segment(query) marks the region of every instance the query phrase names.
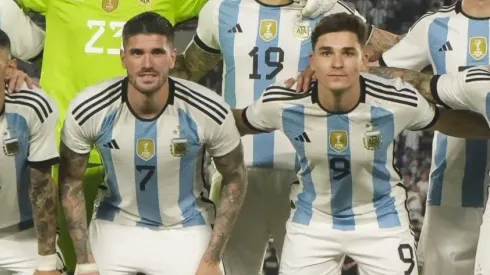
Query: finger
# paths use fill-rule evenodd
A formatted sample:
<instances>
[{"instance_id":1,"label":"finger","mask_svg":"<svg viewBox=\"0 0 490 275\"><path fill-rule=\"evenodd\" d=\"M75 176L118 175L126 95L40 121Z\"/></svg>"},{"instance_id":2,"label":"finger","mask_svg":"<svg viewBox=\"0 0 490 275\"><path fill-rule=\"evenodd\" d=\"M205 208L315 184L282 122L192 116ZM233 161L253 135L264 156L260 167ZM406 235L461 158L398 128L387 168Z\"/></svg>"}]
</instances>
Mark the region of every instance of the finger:
<instances>
[{"instance_id":1,"label":"finger","mask_svg":"<svg viewBox=\"0 0 490 275\"><path fill-rule=\"evenodd\" d=\"M291 88L294 84L296 82L294 78L291 78L287 79L284 83L287 88Z\"/></svg>"},{"instance_id":2,"label":"finger","mask_svg":"<svg viewBox=\"0 0 490 275\"><path fill-rule=\"evenodd\" d=\"M18 73L20 74L17 74L15 78L16 78L16 91L20 91L23 87L25 75L22 73Z\"/></svg>"},{"instance_id":3,"label":"finger","mask_svg":"<svg viewBox=\"0 0 490 275\"><path fill-rule=\"evenodd\" d=\"M304 75L302 74L301 74L297 77L296 82L296 91L299 93L303 92L302 91L303 79Z\"/></svg>"},{"instance_id":4,"label":"finger","mask_svg":"<svg viewBox=\"0 0 490 275\"><path fill-rule=\"evenodd\" d=\"M15 76L8 78L8 88L7 92L10 93L14 92L16 83L16 79Z\"/></svg>"},{"instance_id":5,"label":"finger","mask_svg":"<svg viewBox=\"0 0 490 275\"><path fill-rule=\"evenodd\" d=\"M309 90L311 83L311 82L314 77L314 71L310 69L309 69L305 71L304 78L303 87L303 91L306 92Z\"/></svg>"},{"instance_id":6,"label":"finger","mask_svg":"<svg viewBox=\"0 0 490 275\"><path fill-rule=\"evenodd\" d=\"M24 82L28 85L26 86L30 89L33 89L34 87L34 80L31 78L26 74L24 76Z\"/></svg>"}]
</instances>

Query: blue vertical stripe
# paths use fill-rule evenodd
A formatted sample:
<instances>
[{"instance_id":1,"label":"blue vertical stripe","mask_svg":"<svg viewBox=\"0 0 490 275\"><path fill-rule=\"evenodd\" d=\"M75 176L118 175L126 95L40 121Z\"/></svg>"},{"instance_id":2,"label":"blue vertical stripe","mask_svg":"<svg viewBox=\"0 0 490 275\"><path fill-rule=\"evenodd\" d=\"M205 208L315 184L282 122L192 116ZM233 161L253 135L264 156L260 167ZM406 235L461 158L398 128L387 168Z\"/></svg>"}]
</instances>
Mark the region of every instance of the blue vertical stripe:
<instances>
[{"instance_id":1,"label":"blue vertical stripe","mask_svg":"<svg viewBox=\"0 0 490 275\"><path fill-rule=\"evenodd\" d=\"M294 139L305 131L305 123L304 106L300 105L299 105L283 110L282 120L284 132L295 148L297 154L297 158L300 168L298 175L302 182L303 186L302 192L298 196L296 204L296 210L292 219L293 222L305 225L309 225L312 217L313 206L312 205L316 197L316 193L312 178L311 171L306 154L305 143Z\"/></svg>"},{"instance_id":2,"label":"blue vertical stripe","mask_svg":"<svg viewBox=\"0 0 490 275\"><path fill-rule=\"evenodd\" d=\"M225 72L224 82L225 80L223 95L225 100L232 108L236 108L236 81L235 58L235 33L228 33L228 31L238 23L238 19L240 0L234 1L222 1L219 8L219 39L222 53L224 58Z\"/></svg>"},{"instance_id":3,"label":"blue vertical stripe","mask_svg":"<svg viewBox=\"0 0 490 275\"><path fill-rule=\"evenodd\" d=\"M103 199L100 204L97 211L96 216L99 219L110 221L114 220L116 215L120 212L119 206L122 200L120 194L112 156L112 149L102 146L113 139L113 129L115 122L117 110L114 110L104 119L99 133L97 137L96 146L101 156L105 171L106 179L106 183L110 193L110 196Z\"/></svg>"},{"instance_id":4,"label":"blue vertical stripe","mask_svg":"<svg viewBox=\"0 0 490 275\"><path fill-rule=\"evenodd\" d=\"M196 197L194 194L194 189L197 166L201 164L196 161L202 153L201 152L202 149L199 141L197 125L193 119L186 114L183 110L179 109L178 111L179 115L179 124L181 131L180 138L185 138L187 141L187 146L188 150L186 154L180 158L179 179L179 194L178 205L181 210L184 221L183 222L184 227L196 225L201 225L205 224L203 216L196 208Z\"/></svg>"},{"instance_id":5,"label":"blue vertical stripe","mask_svg":"<svg viewBox=\"0 0 490 275\"><path fill-rule=\"evenodd\" d=\"M485 203L485 183L487 160L487 151L488 141L482 140L466 140L466 144L465 151L466 157L462 188L462 207L484 207ZM487 43L486 47L488 49L489 23L487 20L469 20L468 31L468 42L473 37L485 37ZM478 60L471 55L470 43L468 43L467 56L467 66L489 65L489 59L488 50L485 56Z\"/></svg>"},{"instance_id":6,"label":"blue vertical stripe","mask_svg":"<svg viewBox=\"0 0 490 275\"><path fill-rule=\"evenodd\" d=\"M379 148L374 151L373 170L373 202L376 212L379 228L393 228L401 225L399 217L395 205L395 199L391 195L392 186L391 185L391 174L387 167L388 153L389 146L392 145L395 137L395 131L394 118L392 113L382 108L376 107L371 107L371 123L373 126L373 131L379 131L382 141Z\"/></svg>"},{"instance_id":7,"label":"blue vertical stripe","mask_svg":"<svg viewBox=\"0 0 490 275\"><path fill-rule=\"evenodd\" d=\"M429 205L433 205L437 206L441 204L443 180L447 165L446 159L447 151L447 136L437 133L434 153L435 155L434 164L436 167L432 169L430 176L430 185L427 203ZM437 74L446 74L446 51L439 51L440 47L448 40L448 31L449 17L445 17L443 18L437 18L430 24L428 33L429 39L430 52L435 68Z\"/></svg>"},{"instance_id":8,"label":"blue vertical stripe","mask_svg":"<svg viewBox=\"0 0 490 275\"><path fill-rule=\"evenodd\" d=\"M281 8L276 7L272 8L261 5L259 11L259 21L256 40L256 46L258 50L257 55L258 69L257 71L261 78L254 81L254 100L259 99L265 88L269 86L275 82L275 76L273 79L267 76L276 68L272 68L266 64L266 61L272 60L276 61L279 57L277 51L269 52L272 47L278 48L279 36L278 34L280 23ZM266 134L253 135L253 166L258 167L273 167L274 159L274 133L270 133ZM276 22L276 34L274 38L269 41L265 41L261 36L261 25L262 20L272 20Z\"/></svg>"},{"instance_id":9,"label":"blue vertical stripe","mask_svg":"<svg viewBox=\"0 0 490 275\"><path fill-rule=\"evenodd\" d=\"M33 227L32 205L29 196L30 174L27 161L29 144L29 133L30 133L26 119L21 115L14 113L5 113L9 132L11 138L17 138L19 142L19 150L15 156L15 167L16 171L18 204L20 215L19 229L22 230Z\"/></svg>"},{"instance_id":10,"label":"blue vertical stripe","mask_svg":"<svg viewBox=\"0 0 490 275\"><path fill-rule=\"evenodd\" d=\"M308 39L301 42L300 52L298 66L298 72L301 72L305 70L309 65L309 55L312 51L312 46L311 39ZM317 24L323 17L320 16L310 21L309 22L310 31L313 31Z\"/></svg>"},{"instance_id":11,"label":"blue vertical stripe","mask_svg":"<svg viewBox=\"0 0 490 275\"><path fill-rule=\"evenodd\" d=\"M158 166L158 138L157 134L158 130L158 120L148 121L142 121L135 118L134 156L135 172L135 184L137 207L141 219L138 223L139 226L162 226L162 219L160 211L159 197L158 174L157 170ZM141 145L137 146L139 142L153 142L154 155L149 158L145 159L138 155L138 151L141 150Z\"/></svg>"},{"instance_id":12,"label":"blue vertical stripe","mask_svg":"<svg viewBox=\"0 0 490 275\"><path fill-rule=\"evenodd\" d=\"M446 51L439 51L440 47L447 41L448 37L448 31L449 17L444 17L442 18L437 18L430 24L429 29L428 35L430 48L430 53L436 69L437 74L446 74Z\"/></svg>"},{"instance_id":13,"label":"blue vertical stripe","mask_svg":"<svg viewBox=\"0 0 490 275\"><path fill-rule=\"evenodd\" d=\"M352 208L353 202L353 186L352 175L350 172L350 167L352 167L350 147L350 131L348 115L332 115L327 117L327 135L329 144L328 145L328 155L330 171L331 199L331 209L333 221L333 228L341 230L355 230L355 220ZM347 136L347 143L345 148L339 152L333 149L330 140L333 131L340 131ZM347 170L348 174L343 173Z\"/></svg>"}]
</instances>

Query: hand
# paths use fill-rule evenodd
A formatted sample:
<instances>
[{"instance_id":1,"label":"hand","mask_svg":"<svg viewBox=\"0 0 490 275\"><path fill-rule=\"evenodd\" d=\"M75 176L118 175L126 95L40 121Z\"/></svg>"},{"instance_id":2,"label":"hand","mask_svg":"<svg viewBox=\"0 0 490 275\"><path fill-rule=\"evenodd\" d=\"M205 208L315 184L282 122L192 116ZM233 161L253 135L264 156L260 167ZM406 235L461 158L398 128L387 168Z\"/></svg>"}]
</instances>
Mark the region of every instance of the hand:
<instances>
[{"instance_id":1,"label":"hand","mask_svg":"<svg viewBox=\"0 0 490 275\"><path fill-rule=\"evenodd\" d=\"M291 88L295 83L297 83L296 90L298 93L305 93L310 89L311 81L316 78L315 77L315 73L309 66L295 79L291 78L285 81L285 84L287 88Z\"/></svg>"},{"instance_id":2,"label":"hand","mask_svg":"<svg viewBox=\"0 0 490 275\"><path fill-rule=\"evenodd\" d=\"M302 10L302 15L310 18L313 19L323 15L328 12L334 7L337 2L337 0L306 0L306 2L305 6Z\"/></svg>"},{"instance_id":3,"label":"hand","mask_svg":"<svg viewBox=\"0 0 490 275\"><path fill-rule=\"evenodd\" d=\"M34 274L35 275L60 275L61 273L61 272L57 270L49 271L40 271L36 270Z\"/></svg>"},{"instance_id":4,"label":"hand","mask_svg":"<svg viewBox=\"0 0 490 275\"><path fill-rule=\"evenodd\" d=\"M207 261L205 261L201 260L201 261L198 268L196 272L196 275L223 275L223 274L220 267L220 263L210 263Z\"/></svg>"},{"instance_id":5,"label":"hand","mask_svg":"<svg viewBox=\"0 0 490 275\"><path fill-rule=\"evenodd\" d=\"M11 72L6 77L6 83L8 80L8 92L10 93L21 90L24 83L26 83L28 88L32 89L34 87L33 82L33 81L27 74L22 71L18 70L11 70Z\"/></svg>"}]
</instances>

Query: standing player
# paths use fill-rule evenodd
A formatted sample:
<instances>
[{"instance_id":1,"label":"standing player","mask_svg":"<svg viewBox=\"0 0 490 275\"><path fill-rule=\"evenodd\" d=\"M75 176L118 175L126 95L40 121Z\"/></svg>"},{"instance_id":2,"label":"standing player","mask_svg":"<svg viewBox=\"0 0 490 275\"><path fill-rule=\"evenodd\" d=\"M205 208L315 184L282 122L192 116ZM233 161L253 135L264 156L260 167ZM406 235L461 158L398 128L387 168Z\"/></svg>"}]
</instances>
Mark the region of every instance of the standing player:
<instances>
[{"instance_id":1,"label":"standing player","mask_svg":"<svg viewBox=\"0 0 490 275\"><path fill-rule=\"evenodd\" d=\"M227 0L211 0L203 8L199 15L199 22L196 35L183 56L179 56L175 69L172 74L196 81L200 79L222 59L224 60L223 93L226 102L234 108L243 108L259 98L264 89L275 82L285 80L306 68L309 63L308 57L311 50L310 32L320 19L301 18L301 10L292 1L286 0L235 1ZM231 237L224 256L225 269L232 274L243 275L258 274L261 269L266 248L271 235L279 255L281 254L285 232L285 223L289 217L290 203L289 196L291 183L297 180L295 172L299 165L295 159L294 150L282 132L243 137L245 152L245 161L249 169L249 192ZM344 2L339 1L330 9L319 9L334 13L344 12L361 16ZM374 28L371 41L376 47L380 36L388 34ZM213 190L219 189L219 182L213 182ZM325 0L323 4L332 4Z\"/></svg>"},{"instance_id":2,"label":"standing player","mask_svg":"<svg viewBox=\"0 0 490 275\"><path fill-rule=\"evenodd\" d=\"M434 136L429 190L427 198L427 207L418 249L419 260L424 267L424 273L430 275L449 275L472 274L475 263L475 256L484 206L487 199L487 186L490 163L487 152L490 148L486 141L461 139L447 136L437 132ZM379 63L386 66L419 70L432 63L434 74L454 73L470 66L490 64L488 51L490 31L490 0L465 0L441 9L435 13L429 13L422 17L400 43L382 55Z\"/></svg>"},{"instance_id":3,"label":"standing player","mask_svg":"<svg viewBox=\"0 0 490 275\"><path fill-rule=\"evenodd\" d=\"M410 232L408 214L405 207L406 195L398 169L393 164L393 140L402 130L437 129L451 134L470 135L486 138L490 137L490 131L481 115L442 110L438 120L438 112L410 85L399 80L388 80L369 74L359 74L368 61L362 59L362 46L366 40L366 26L357 17L343 13L328 16L321 20L312 34L313 53L311 59L311 66L317 73L318 81L312 85L309 94L298 94L293 90L277 86L267 88L260 99L244 110L235 110L235 117L240 133L253 133L278 130L283 131L295 148L301 168L298 174L302 187L301 193L295 198L293 210L287 225L287 234L283 250L280 274L290 275L317 274L339 274L344 256L348 255L356 261L362 274L417 274L417 263L414 253L414 239Z\"/></svg>"},{"instance_id":4,"label":"standing player","mask_svg":"<svg viewBox=\"0 0 490 275\"><path fill-rule=\"evenodd\" d=\"M206 0L123 0L93 0L87 1L37 0L20 0L21 5L26 9L35 11L44 14L46 18L46 39L44 48L42 73L40 83L43 88L51 97L55 99L59 107L60 115L57 132L59 132L70 101L74 98L76 94L88 86L110 78L125 74L120 64L119 54L121 46L122 29L126 21L139 13L147 11L154 11L166 17L173 25L196 16ZM84 179L88 216L90 218L98 186L103 180L103 168L98 154L94 150L90 158L88 167ZM69 270L73 271L75 261L72 247L68 234L64 234L66 229L64 221L60 221L62 232L60 239L60 244L64 252Z\"/></svg>"},{"instance_id":5,"label":"standing player","mask_svg":"<svg viewBox=\"0 0 490 275\"><path fill-rule=\"evenodd\" d=\"M173 44L173 28L168 20L152 12L145 12L131 19L125 24L122 35L124 48L121 52L123 66L127 69L128 77L111 79L90 87L78 95L71 104L62 131L60 178L61 199L66 216L69 230L75 245L79 273L97 272L97 266L102 274L135 274L140 271L149 274L216 275L221 274L219 267L223 250L245 196L246 186L246 172L243 160L243 150L231 111L218 95L197 84L183 80L168 78L168 72L174 65L176 54ZM90 150L94 145L100 151L106 173L105 184L109 190L102 199L90 228L90 246L89 241L83 196L82 177L87 165ZM223 186L221 204L215 215L213 205L205 200L202 172L204 149L213 157L217 168L223 175ZM214 224L213 231L209 224Z\"/></svg>"},{"instance_id":6,"label":"standing player","mask_svg":"<svg viewBox=\"0 0 490 275\"><path fill-rule=\"evenodd\" d=\"M56 269L61 268L56 250L56 208L57 202L56 187L50 175L52 165L59 161L55 133L57 114L56 105L39 89L25 89L15 94L7 94L5 77L10 71L15 69L15 61L10 59L10 40L6 33L0 30L0 141L3 149L0 153L0 198L1 206L0 217L0 273L4 272L25 275L31 275L37 270L38 275L60 274Z\"/></svg>"}]
</instances>

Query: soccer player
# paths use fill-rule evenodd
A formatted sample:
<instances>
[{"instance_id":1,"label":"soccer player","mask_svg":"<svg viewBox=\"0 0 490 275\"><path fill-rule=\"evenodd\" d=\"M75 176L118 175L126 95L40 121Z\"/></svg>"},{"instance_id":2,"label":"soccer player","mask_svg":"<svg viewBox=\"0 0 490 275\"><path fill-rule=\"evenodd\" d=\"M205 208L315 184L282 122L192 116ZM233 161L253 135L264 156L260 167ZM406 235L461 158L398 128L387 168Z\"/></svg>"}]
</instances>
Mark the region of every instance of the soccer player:
<instances>
[{"instance_id":1,"label":"soccer player","mask_svg":"<svg viewBox=\"0 0 490 275\"><path fill-rule=\"evenodd\" d=\"M145 12L129 20L124 26L122 35L124 48L121 52L122 65L127 69L127 77L114 78L89 87L79 94L71 104L63 126L59 182L62 202L71 236L76 250L79 274L98 271L102 274L174 274L191 275L220 274L219 266L223 250L243 201L246 189L246 171L243 160L243 150L231 111L221 98L213 92L197 84L187 81L168 77L168 72L174 65L176 54L173 44L174 33L170 21L152 12ZM101 154L106 176L104 184L107 188L90 226L90 245L83 196L82 177L86 168L90 150L94 144ZM220 205L216 214L212 203L206 200L202 176L204 149L214 158L214 163L223 176L223 186Z\"/></svg>"},{"instance_id":2,"label":"soccer player","mask_svg":"<svg viewBox=\"0 0 490 275\"><path fill-rule=\"evenodd\" d=\"M318 79L307 94L297 94L295 90L276 86L267 87L260 99L244 110L234 110L238 128L242 134L279 130L284 132L294 147L301 167L298 173L302 189L294 200L281 260L280 274L288 275L317 274L339 274L344 256L348 255L357 262L361 274L417 274L417 261L414 254L414 239L410 232L408 214L405 207L406 193L400 174L393 161L393 145L395 137L403 130L437 129L452 134L489 138L490 131L482 117L476 114L443 110L439 113L432 104L428 103L412 86L399 80L389 80L365 73L359 74L367 63L367 59L362 57L362 47L368 38L365 24L355 16L342 13L327 16L319 22L311 37L313 50L310 64L317 74Z\"/></svg>"},{"instance_id":3,"label":"soccer player","mask_svg":"<svg viewBox=\"0 0 490 275\"><path fill-rule=\"evenodd\" d=\"M35 271L40 275L59 274L58 270L63 268L56 252L56 212L57 198L56 187L51 177L51 166L58 162L59 158L55 135L55 128L58 116L56 106L41 90L25 88L16 94L7 94L5 77L10 71L15 69L15 61L11 59L11 44L9 38L5 32L0 30L0 141L3 149L0 154L0 272L4 272L24 275L32 275Z\"/></svg>"},{"instance_id":4,"label":"soccer player","mask_svg":"<svg viewBox=\"0 0 490 275\"><path fill-rule=\"evenodd\" d=\"M205 5L200 13L197 32L193 40L182 55L178 57L176 67L171 74L196 81L200 79L222 59L224 60L223 89L222 93L227 103L234 108L244 108L257 99L265 88L277 81L285 80L303 70L309 63L308 57L311 50L310 32L321 18L310 19L301 17L301 10L294 2L287 0L234 1L212 0ZM260 273L266 248L271 235L274 239L274 245L280 256L285 233L285 224L289 216L290 204L289 196L291 183L297 181L296 170L299 166L295 158L294 150L283 133L277 132L244 137L245 162L249 170L249 192L223 257L226 271L236 275L254 275ZM338 1L327 13L340 13L344 12L362 17L342 1ZM370 43L377 44L379 37L387 34L374 28ZM219 176L217 181L213 182L212 190L219 190Z\"/></svg>"},{"instance_id":5,"label":"soccer player","mask_svg":"<svg viewBox=\"0 0 490 275\"><path fill-rule=\"evenodd\" d=\"M435 131L433 145L431 171L429 179L429 190L427 198L427 208L417 252L426 275L449 275L472 274L475 263L475 257L482 216L487 198L488 171L490 167L487 151L489 147L487 141L454 138ZM426 14L417 21L407 35L396 46L384 53L379 61L381 65L416 70L420 70L428 65L432 65L434 74L453 73L472 66L490 64L488 49L490 18L490 0L464 0L443 8L436 12Z\"/></svg>"}]
</instances>

